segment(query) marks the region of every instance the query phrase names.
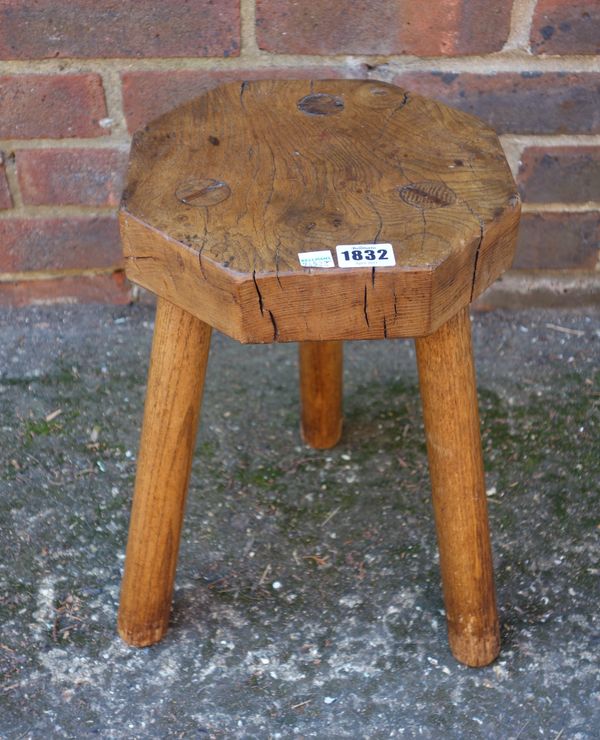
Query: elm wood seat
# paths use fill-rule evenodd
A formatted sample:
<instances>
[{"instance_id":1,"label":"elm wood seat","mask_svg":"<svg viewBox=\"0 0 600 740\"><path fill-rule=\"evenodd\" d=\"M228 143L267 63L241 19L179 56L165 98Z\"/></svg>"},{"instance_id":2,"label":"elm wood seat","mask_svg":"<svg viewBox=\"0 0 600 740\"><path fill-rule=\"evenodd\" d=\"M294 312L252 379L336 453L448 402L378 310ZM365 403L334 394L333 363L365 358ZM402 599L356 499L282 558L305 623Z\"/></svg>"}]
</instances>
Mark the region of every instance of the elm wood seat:
<instances>
[{"instance_id":1,"label":"elm wood seat","mask_svg":"<svg viewBox=\"0 0 600 740\"><path fill-rule=\"evenodd\" d=\"M120 219L128 277L159 296L119 617L119 634L133 645L149 645L160 639L167 630L181 527L212 327L246 343L299 341L303 438L318 449L333 446L341 435L342 340L415 337L450 644L455 657L470 665L486 665L498 655L499 641L470 332L469 304L511 264L521 204L496 134L477 119L380 81L246 81L219 87L159 118L134 137ZM330 250L332 267L302 267L298 254Z\"/></svg>"}]
</instances>

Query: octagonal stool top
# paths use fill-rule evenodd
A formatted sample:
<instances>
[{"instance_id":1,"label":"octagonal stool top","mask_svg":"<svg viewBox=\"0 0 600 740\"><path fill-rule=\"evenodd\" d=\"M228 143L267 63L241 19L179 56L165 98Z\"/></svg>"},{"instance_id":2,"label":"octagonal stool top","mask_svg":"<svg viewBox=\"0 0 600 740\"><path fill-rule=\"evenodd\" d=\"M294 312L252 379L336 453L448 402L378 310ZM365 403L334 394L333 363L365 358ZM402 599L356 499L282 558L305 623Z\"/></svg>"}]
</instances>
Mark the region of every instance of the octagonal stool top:
<instances>
[{"instance_id":1,"label":"octagonal stool top","mask_svg":"<svg viewBox=\"0 0 600 740\"><path fill-rule=\"evenodd\" d=\"M392 85L376 81L336 80L328 81L263 81L225 84L164 115L135 135L120 216L128 277L227 334L243 342L369 339L428 335L484 291L511 264L520 209L519 197L496 134L478 119Z\"/></svg>"}]
</instances>

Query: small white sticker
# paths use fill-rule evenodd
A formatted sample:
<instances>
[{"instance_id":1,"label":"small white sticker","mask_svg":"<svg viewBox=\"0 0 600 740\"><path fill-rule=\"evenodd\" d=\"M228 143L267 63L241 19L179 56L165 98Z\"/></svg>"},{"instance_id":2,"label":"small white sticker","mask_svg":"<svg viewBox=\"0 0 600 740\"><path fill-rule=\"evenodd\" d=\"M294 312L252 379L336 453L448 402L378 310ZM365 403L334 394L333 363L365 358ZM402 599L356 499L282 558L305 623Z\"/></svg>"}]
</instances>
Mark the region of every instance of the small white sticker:
<instances>
[{"instance_id":1,"label":"small white sticker","mask_svg":"<svg viewBox=\"0 0 600 740\"><path fill-rule=\"evenodd\" d=\"M386 243L376 244L338 245L336 248L339 267L345 268L360 267L387 267L396 265L395 258L392 245Z\"/></svg>"},{"instance_id":2,"label":"small white sticker","mask_svg":"<svg viewBox=\"0 0 600 740\"><path fill-rule=\"evenodd\" d=\"M320 251L298 253L299 262L302 267L307 267L328 268L335 267L335 265L332 254L330 250L324 250Z\"/></svg>"}]
</instances>

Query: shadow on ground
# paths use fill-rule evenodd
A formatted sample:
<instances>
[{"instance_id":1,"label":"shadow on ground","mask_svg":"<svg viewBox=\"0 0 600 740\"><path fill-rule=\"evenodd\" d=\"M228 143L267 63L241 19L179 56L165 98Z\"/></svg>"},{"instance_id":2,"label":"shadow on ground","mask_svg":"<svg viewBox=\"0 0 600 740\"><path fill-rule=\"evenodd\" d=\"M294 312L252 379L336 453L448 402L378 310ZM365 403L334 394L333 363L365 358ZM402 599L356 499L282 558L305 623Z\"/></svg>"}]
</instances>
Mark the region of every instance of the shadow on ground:
<instances>
[{"instance_id":1,"label":"shadow on ground","mask_svg":"<svg viewBox=\"0 0 600 740\"><path fill-rule=\"evenodd\" d=\"M494 665L476 671L457 664L448 652L430 505L425 451L412 343L400 341L349 343L345 360L345 432L340 446L318 453L299 443L296 346L241 346L219 335L214 337L180 559L171 633L159 646L140 650L127 647L115 634L115 621L153 317L149 306L123 309L84 307L6 311L0 314L0 621L0 736L10 738L158 737L321 738L597 738L600 716L598 603L600 315L544 312L477 314L474 327L493 542L502 625L502 654Z\"/></svg>"}]
</instances>

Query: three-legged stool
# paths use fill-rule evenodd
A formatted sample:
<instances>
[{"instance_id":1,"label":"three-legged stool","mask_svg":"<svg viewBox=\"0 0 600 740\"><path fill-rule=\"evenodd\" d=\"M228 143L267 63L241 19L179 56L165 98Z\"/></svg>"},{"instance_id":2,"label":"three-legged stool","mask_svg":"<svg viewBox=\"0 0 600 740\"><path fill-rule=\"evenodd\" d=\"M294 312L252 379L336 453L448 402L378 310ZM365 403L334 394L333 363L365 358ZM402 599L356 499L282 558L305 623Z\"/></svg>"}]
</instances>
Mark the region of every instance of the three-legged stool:
<instances>
[{"instance_id":1,"label":"three-legged stool","mask_svg":"<svg viewBox=\"0 0 600 740\"><path fill-rule=\"evenodd\" d=\"M387 84L369 81L266 81L222 85L160 118L135 135L120 216L128 277L159 296L119 617L119 633L129 643L143 647L159 640L167 631L185 499L188 485L212 326L244 343L299 342L303 437L310 446L327 449L339 440L342 423L342 340L415 337L450 646L457 659L472 666L488 664L498 654L499 638L470 331L469 304L511 264L519 215L519 199L496 134L475 118Z\"/></svg>"}]
</instances>

